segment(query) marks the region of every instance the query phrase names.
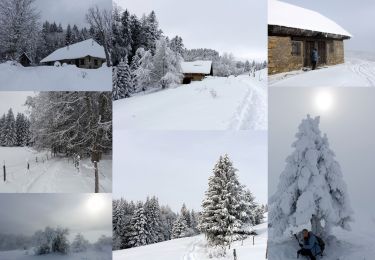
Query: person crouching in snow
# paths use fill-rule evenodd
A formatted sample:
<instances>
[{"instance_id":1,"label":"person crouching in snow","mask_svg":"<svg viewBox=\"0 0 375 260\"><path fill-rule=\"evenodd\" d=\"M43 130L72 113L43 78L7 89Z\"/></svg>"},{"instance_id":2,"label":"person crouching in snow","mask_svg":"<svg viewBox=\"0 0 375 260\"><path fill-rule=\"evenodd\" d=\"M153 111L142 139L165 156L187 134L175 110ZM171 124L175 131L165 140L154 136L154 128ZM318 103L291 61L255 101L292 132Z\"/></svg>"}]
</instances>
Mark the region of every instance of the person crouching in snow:
<instances>
[{"instance_id":1,"label":"person crouching in snow","mask_svg":"<svg viewBox=\"0 0 375 260\"><path fill-rule=\"evenodd\" d=\"M317 65L317 63L319 58L318 51L315 47L312 51L311 56L312 66L312 70L315 70Z\"/></svg>"},{"instance_id":2,"label":"person crouching in snow","mask_svg":"<svg viewBox=\"0 0 375 260\"><path fill-rule=\"evenodd\" d=\"M303 229L302 233L303 235L303 243L299 244L301 248L297 253L297 257L298 259L299 255L305 256L309 256L311 260L316 260L316 256L322 253L321 249L318 242L317 238L313 233L308 231L307 229Z\"/></svg>"}]
</instances>

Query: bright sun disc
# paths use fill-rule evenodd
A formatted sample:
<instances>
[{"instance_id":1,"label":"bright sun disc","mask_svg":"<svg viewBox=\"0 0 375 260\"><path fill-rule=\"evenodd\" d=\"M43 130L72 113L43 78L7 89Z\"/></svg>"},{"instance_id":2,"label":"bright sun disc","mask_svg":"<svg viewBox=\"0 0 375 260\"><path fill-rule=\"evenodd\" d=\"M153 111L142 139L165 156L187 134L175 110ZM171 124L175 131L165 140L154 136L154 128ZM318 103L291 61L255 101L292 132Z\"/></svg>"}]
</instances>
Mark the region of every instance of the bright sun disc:
<instances>
[{"instance_id":1,"label":"bright sun disc","mask_svg":"<svg viewBox=\"0 0 375 260\"><path fill-rule=\"evenodd\" d=\"M90 195L86 203L86 206L89 211L93 213L97 213L103 210L105 206L105 201L103 197L99 195Z\"/></svg>"},{"instance_id":2,"label":"bright sun disc","mask_svg":"<svg viewBox=\"0 0 375 260\"><path fill-rule=\"evenodd\" d=\"M321 111L327 111L331 109L333 104L333 98L332 93L331 93L328 91L322 91L318 92L315 98L315 104L318 110L319 109Z\"/></svg>"}]
</instances>

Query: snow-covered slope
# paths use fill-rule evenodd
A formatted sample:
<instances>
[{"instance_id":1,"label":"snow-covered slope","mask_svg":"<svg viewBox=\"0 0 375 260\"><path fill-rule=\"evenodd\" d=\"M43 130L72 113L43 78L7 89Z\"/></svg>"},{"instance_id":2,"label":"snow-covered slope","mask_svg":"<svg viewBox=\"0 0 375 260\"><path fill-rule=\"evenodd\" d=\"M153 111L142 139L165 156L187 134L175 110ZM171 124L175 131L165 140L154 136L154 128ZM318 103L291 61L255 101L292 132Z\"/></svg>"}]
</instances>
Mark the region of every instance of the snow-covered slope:
<instances>
[{"instance_id":1,"label":"snow-covered slope","mask_svg":"<svg viewBox=\"0 0 375 260\"><path fill-rule=\"evenodd\" d=\"M352 57L354 56L346 58L347 61L343 64L327 67L320 68L313 71L303 71L301 70L273 75L269 77L269 86L301 87L306 86L306 87L321 86L342 87L340 86L349 87L358 87L375 86L375 61L363 59L362 57Z\"/></svg>"},{"instance_id":2,"label":"snow-covered slope","mask_svg":"<svg viewBox=\"0 0 375 260\"><path fill-rule=\"evenodd\" d=\"M114 102L114 109L115 125L116 129L149 129L172 130L224 130L228 129L245 130L250 129L263 130L267 128L267 91L266 70L263 70L254 77L243 75L236 77L232 76L228 77L209 77L199 82L193 82L187 85L182 85L175 88L144 95L140 95Z\"/></svg>"},{"instance_id":3,"label":"snow-covered slope","mask_svg":"<svg viewBox=\"0 0 375 260\"><path fill-rule=\"evenodd\" d=\"M87 159L81 161L81 168L79 173L75 168L71 159L60 157L55 157L51 158L47 152L37 152L28 148L22 148L16 147L12 148L0 147L0 159L1 163L0 172L0 192L7 192L11 193L15 192L56 193L83 193L87 192L89 193L94 191L94 171L92 163ZM112 159L108 156L99 163L99 186L100 192L111 192L112 188ZM3 181L3 162L5 162L6 168L6 182ZM30 170L27 170L27 161L30 165Z\"/></svg>"},{"instance_id":4,"label":"snow-covered slope","mask_svg":"<svg viewBox=\"0 0 375 260\"><path fill-rule=\"evenodd\" d=\"M158 260L208 260L217 259L226 260L233 259L232 250L230 252L226 258L210 258L208 255L209 250L207 247L207 243L203 235L198 236L172 240L155 244L134 248L124 250L114 251L113 256L113 260L151 260L149 259ZM236 249L238 259L257 259L255 260L265 259L267 243L267 224L266 222L255 227L255 229L258 234L255 238L255 245L253 245L253 241L251 237L243 241L243 246L240 241L233 243L231 249L235 249Z\"/></svg>"},{"instance_id":5,"label":"snow-covered slope","mask_svg":"<svg viewBox=\"0 0 375 260\"><path fill-rule=\"evenodd\" d=\"M107 252L92 250L86 252L76 253L72 253L67 255L55 254L50 254L38 256L33 255L33 253L29 250L14 250L12 251L0 251L0 259L7 260L111 260L111 256L109 252Z\"/></svg>"},{"instance_id":6,"label":"snow-covered slope","mask_svg":"<svg viewBox=\"0 0 375 260\"><path fill-rule=\"evenodd\" d=\"M105 91L112 91L112 69L104 65L98 69L82 69L78 68L74 65L68 65L60 67L48 66L27 67L23 67L20 65L14 65L10 62L0 64L0 90L33 91L67 91L72 90L91 91L96 91L100 90Z\"/></svg>"}]
</instances>

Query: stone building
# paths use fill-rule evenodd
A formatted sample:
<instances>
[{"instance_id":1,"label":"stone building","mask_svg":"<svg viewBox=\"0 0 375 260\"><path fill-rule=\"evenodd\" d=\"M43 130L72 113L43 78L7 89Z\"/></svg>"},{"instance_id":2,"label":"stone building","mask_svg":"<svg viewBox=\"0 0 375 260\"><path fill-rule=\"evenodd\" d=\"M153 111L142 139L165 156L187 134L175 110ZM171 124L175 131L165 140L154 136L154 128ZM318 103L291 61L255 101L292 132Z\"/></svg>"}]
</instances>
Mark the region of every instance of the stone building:
<instances>
[{"instance_id":1,"label":"stone building","mask_svg":"<svg viewBox=\"0 0 375 260\"><path fill-rule=\"evenodd\" d=\"M317 66L332 65L344 63L344 40L352 38L350 34L340 26L328 18L314 11L299 7L276 0L268 0L268 7L268 70L269 74L274 74L311 67L311 53L314 48L318 49L319 60Z\"/></svg>"},{"instance_id":2,"label":"stone building","mask_svg":"<svg viewBox=\"0 0 375 260\"><path fill-rule=\"evenodd\" d=\"M55 62L66 63L66 64L75 65L80 68L91 69L96 69L102 66L102 64L106 62L106 58L104 48L92 39L90 39L80 42L58 49L39 62L44 65L54 65Z\"/></svg>"},{"instance_id":3,"label":"stone building","mask_svg":"<svg viewBox=\"0 0 375 260\"><path fill-rule=\"evenodd\" d=\"M186 62L182 62L181 65L182 71L184 76L183 80L183 84L188 84L192 81L200 81L207 76L211 75L212 76L213 74L213 70L212 61L202 60L196 60L198 61Z\"/></svg>"}]
</instances>

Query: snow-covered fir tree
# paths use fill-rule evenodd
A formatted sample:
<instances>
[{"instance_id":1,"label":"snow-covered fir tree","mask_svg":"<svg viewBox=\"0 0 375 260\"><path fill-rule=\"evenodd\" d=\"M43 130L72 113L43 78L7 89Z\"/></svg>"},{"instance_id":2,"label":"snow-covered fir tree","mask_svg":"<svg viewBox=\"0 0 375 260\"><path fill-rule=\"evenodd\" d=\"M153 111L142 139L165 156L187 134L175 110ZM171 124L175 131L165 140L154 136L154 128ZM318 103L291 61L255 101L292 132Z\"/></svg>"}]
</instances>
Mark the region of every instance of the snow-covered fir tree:
<instances>
[{"instance_id":1,"label":"snow-covered fir tree","mask_svg":"<svg viewBox=\"0 0 375 260\"><path fill-rule=\"evenodd\" d=\"M310 224L313 232L321 236L326 237L330 234L330 229L335 226L345 229L350 229L349 223L352 219L353 213L350 204L346 185L343 179L343 175L339 164L336 160L333 152L329 146L327 135L322 135L319 129L320 117L312 118L308 115L300 124L296 136L297 140L291 145L294 149L291 155L287 157L285 169L281 173L276 193L270 198L269 211L269 220L270 226L274 235L279 236L287 233L287 231L303 225Z\"/></svg>"},{"instance_id":2,"label":"snow-covered fir tree","mask_svg":"<svg viewBox=\"0 0 375 260\"><path fill-rule=\"evenodd\" d=\"M230 245L234 240L241 238L246 234L245 230L247 226L245 222L251 216L247 216L249 209L249 202L246 201L244 193L244 187L240 184L236 172L238 171L234 167L232 162L227 155L221 156L220 157L213 170L213 176L209 177L208 189L205 194L205 198L202 203L203 210L199 219L199 228L205 235L210 245L215 246L220 246L223 248Z\"/></svg>"},{"instance_id":3,"label":"snow-covered fir tree","mask_svg":"<svg viewBox=\"0 0 375 260\"><path fill-rule=\"evenodd\" d=\"M10 108L5 118L5 122L3 128L2 127L3 135L2 133L3 139L3 145L9 147L16 146L17 144L17 140L16 123L12 108L11 110Z\"/></svg>"},{"instance_id":4,"label":"snow-covered fir tree","mask_svg":"<svg viewBox=\"0 0 375 260\"><path fill-rule=\"evenodd\" d=\"M147 245L147 239L149 236L149 234L147 230L147 218L142 205L138 205L138 207L135 211L130 223L129 229L127 234L126 234L128 242L131 248L132 247L136 247L140 246Z\"/></svg>"},{"instance_id":5,"label":"snow-covered fir tree","mask_svg":"<svg viewBox=\"0 0 375 260\"><path fill-rule=\"evenodd\" d=\"M126 58L121 61L117 67L116 71L117 75L116 82L116 89L113 91L118 94L115 96L115 100L118 99L122 99L128 97L130 97L134 92L134 85L133 85L131 73L130 68L127 62L127 58Z\"/></svg>"},{"instance_id":6,"label":"snow-covered fir tree","mask_svg":"<svg viewBox=\"0 0 375 260\"><path fill-rule=\"evenodd\" d=\"M87 251L88 248L90 244L88 240L86 240L82 234L78 233L75 237L71 245L71 250L74 252L83 252Z\"/></svg>"},{"instance_id":7,"label":"snow-covered fir tree","mask_svg":"<svg viewBox=\"0 0 375 260\"><path fill-rule=\"evenodd\" d=\"M147 232L148 230L147 244L150 244L159 242L163 241L162 227L162 223L159 204L158 200L155 196L151 198L147 198L147 199L144 205L145 212L147 220Z\"/></svg>"},{"instance_id":8,"label":"snow-covered fir tree","mask_svg":"<svg viewBox=\"0 0 375 260\"><path fill-rule=\"evenodd\" d=\"M180 215L173 224L172 231L172 239L181 238L186 237L187 235L188 226L184 217L185 216Z\"/></svg>"},{"instance_id":9,"label":"snow-covered fir tree","mask_svg":"<svg viewBox=\"0 0 375 260\"><path fill-rule=\"evenodd\" d=\"M184 48L183 39L181 37L177 36L176 36L170 40L169 46L173 52L180 54L182 56L184 53Z\"/></svg>"},{"instance_id":10,"label":"snow-covered fir tree","mask_svg":"<svg viewBox=\"0 0 375 260\"><path fill-rule=\"evenodd\" d=\"M136 92L146 91L150 87L152 83L151 78L151 74L154 68L151 51L147 51L142 48L138 48L135 55L133 58L132 63L132 72L133 80L135 91Z\"/></svg>"}]
</instances>

